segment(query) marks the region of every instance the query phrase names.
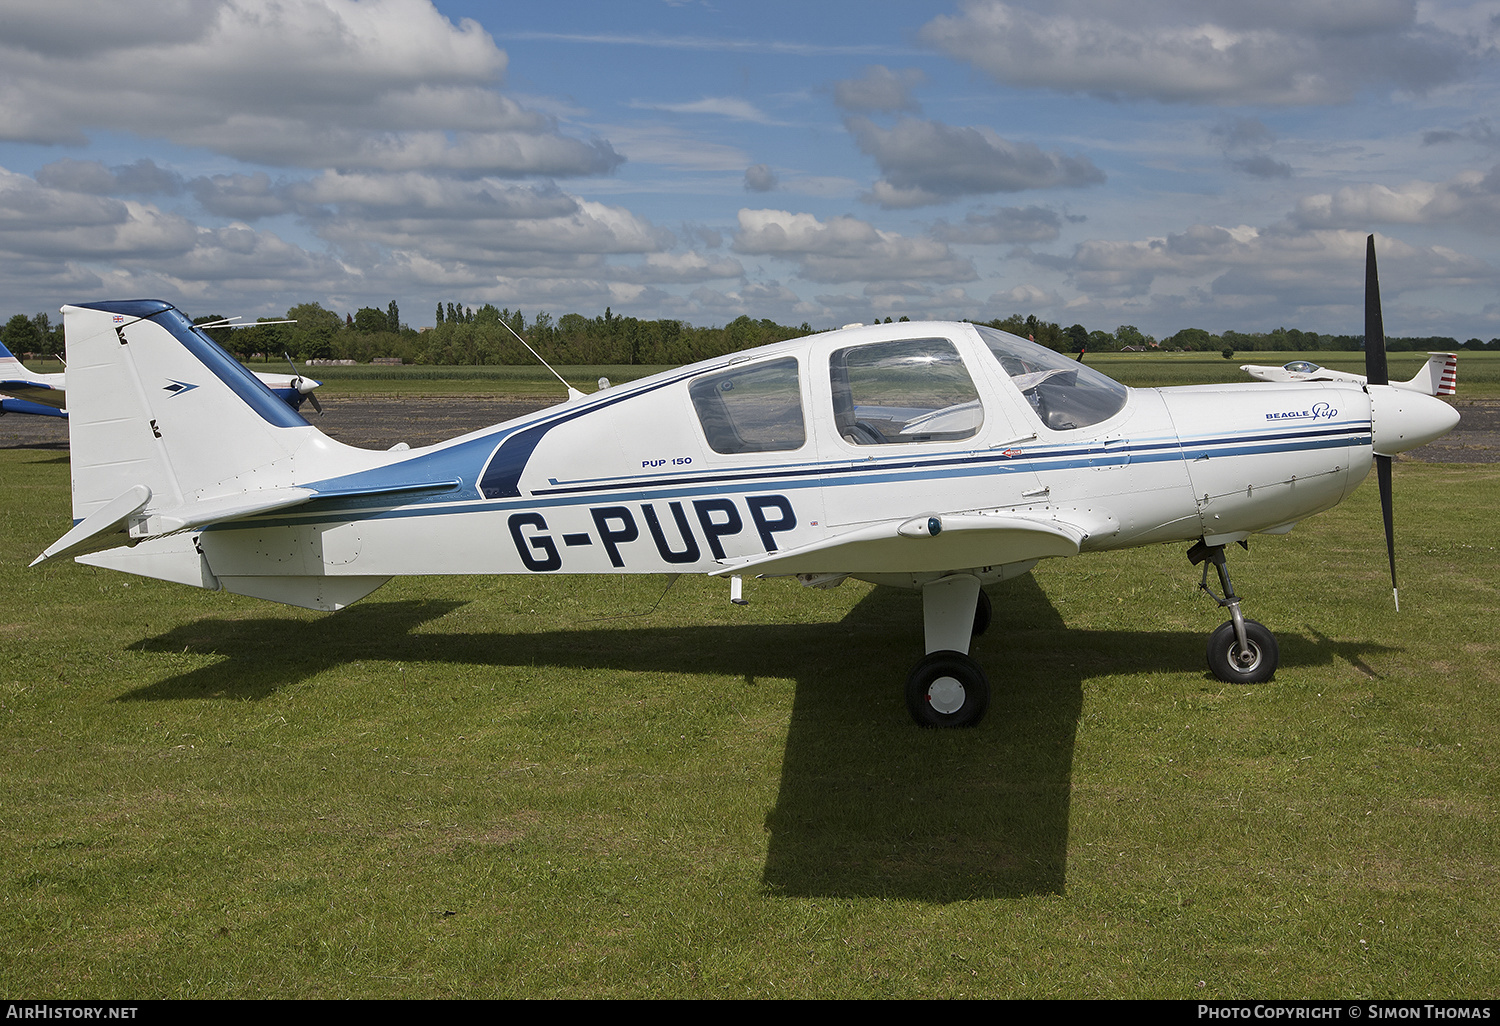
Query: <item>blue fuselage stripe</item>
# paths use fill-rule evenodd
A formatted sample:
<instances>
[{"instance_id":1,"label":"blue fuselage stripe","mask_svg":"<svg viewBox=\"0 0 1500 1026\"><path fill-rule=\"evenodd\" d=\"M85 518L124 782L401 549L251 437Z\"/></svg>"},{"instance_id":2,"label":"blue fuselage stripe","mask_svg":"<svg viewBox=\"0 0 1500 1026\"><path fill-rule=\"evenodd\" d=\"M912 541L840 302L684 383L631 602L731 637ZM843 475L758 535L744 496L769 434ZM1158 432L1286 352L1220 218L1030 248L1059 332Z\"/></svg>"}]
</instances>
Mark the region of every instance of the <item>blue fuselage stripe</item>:
<instances>
[{"instance_id":1,"label":"blue fuselage stripe","mask_svg":"<svg viewBox=\"0 0 1500 1026\"><path fill-rule=\"evenodd\" d=\"M655 477L571 487L540 488L527 496L501 500L461 500L391 508L360 509L343 506L252 521L257 526L310 525L527 509L537 509L792 489L827 488L1017 473L1038 474L1095 467L1208 459L1372 445L1370 421L1359 421L1312 431L1281 431L1191 439L1154 441L1107 450L1103 442L1012 456L997 452L894 462L851 462L846 458L786 469L780 467L681 477ZM250 520L218 526L231 529Z\"/></svg>"}]
</instances>

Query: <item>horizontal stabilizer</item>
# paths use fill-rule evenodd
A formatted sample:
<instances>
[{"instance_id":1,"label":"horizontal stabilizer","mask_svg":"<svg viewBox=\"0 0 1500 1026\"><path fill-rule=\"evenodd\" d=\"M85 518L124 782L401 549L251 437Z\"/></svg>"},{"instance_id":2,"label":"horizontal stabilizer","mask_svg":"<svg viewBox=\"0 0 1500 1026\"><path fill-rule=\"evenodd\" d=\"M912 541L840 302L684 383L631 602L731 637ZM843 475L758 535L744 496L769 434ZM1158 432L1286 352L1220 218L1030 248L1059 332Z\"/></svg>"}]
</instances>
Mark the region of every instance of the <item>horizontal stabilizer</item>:
<instances>
[{"instance_id":1,"label":"horizontal stabilizer","mask_svg":"<svg viewBox=\"0 0 1500 1026\"><path fill-rule=\"evenodd\" d=\"M312 489L303 487L286 487L247 492L221 497L195 501L170 509L152 511L130 524L130 536L135 539L158 537L190 529L275 511L305 503L318 494Z\"/></svg>"},{"instance_id":2,"label":"horizontal stabilizer","mask_svg":"<svg viewBox=\"0 0 1500 1026\"><path fill-rule=\"evenodd\" d=\"M23 380L0 380L0 391L9 396L57 409L64 409L66 405L66 391L47 384Z\"/></svg>"},{"instance_id":3,"label":"horizontal stabilizer","mask_svg":"<svg viewBox=\"0 0 1500 1026\"><path fill-rule=\"evenodd\" d=\"M151 498L151 490L144 485L135 485L98 508L40 554L30 565L35 566L49 559L83 553L116 546L124 543L125 539L117 536L130 518L144 508Z\"/></svg>"},{"instance_id":4,"label":"horizontal stabilizer","mask_svg":"<svg viewBox=\"0 0 1500 1026\"><path fill-rule=\"evenodd\" d=\"M870 525L798 548L769 553L715 572L717 576L752 571L762 576L809 573L917 573L939 569L965 569L1076 555L1089 532L1064 522L1009 515L961 514L925 516Z\"/></svg>"}]
</instances>

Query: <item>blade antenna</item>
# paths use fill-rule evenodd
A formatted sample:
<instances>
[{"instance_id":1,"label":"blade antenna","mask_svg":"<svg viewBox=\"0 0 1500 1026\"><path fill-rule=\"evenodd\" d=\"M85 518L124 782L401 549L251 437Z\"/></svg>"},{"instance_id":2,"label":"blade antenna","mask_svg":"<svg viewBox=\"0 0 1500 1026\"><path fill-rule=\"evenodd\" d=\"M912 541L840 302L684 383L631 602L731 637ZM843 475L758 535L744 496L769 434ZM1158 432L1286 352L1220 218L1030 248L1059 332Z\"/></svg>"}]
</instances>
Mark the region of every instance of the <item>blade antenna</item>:
<instances>
[{"instance_id":1,"label":"blade antenna","mask_svg":"<svg viewBox=\"0 0 1500 1026\"><path fill-rule=\"evenodd\" d=\"M500 322L536 359L564 385L570 399L577 397L580 398L584 395L572 386L534 350L524 338L518 333L502 318Z\"/></svg>"},{"instance_id":2,"label":"blade antenna","mask_svg":"<svg viewBox=\"0 0 1500 1026\"><path fill-rule=\"evenodd\" d=\"M1367 237L1367 256L1365 300L1365 348L1367 385L1389 385L1388 371L1379 288L1374 235ZM1399 613L1399 599L1395 560L1393 516L1392 456L1374 454L1395 607Z\"/></svg>"}]
</instances>

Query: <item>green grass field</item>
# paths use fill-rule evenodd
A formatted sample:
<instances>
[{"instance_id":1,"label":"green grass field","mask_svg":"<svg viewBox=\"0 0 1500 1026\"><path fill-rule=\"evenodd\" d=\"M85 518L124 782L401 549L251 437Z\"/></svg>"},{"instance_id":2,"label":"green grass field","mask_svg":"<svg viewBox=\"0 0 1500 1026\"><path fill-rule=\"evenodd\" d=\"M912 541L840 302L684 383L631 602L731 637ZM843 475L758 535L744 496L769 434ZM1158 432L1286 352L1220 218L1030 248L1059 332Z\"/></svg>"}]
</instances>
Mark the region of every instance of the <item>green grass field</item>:
<instances>
[{"instance_id":1,"label":"green grass field","mask_svg":"<svg viewBox=\"0 0 1500 1026\"><path fill-rule=\"evenodd\" d=\"M1494 998L1500 974L1500 645L1494 633L1500 467L1398 464L1395 478L1403 611L1392 611L1373 479L1343 506L1230 558L1248 613L1279 633L1282 667L1269 685L1226 686L1205 673L1204 638L1222 619L1178 547L1047 561L1030 575L994 588L995 624L974 646L997 689L988 719L975 731L920 731L907 720L899 684L922 648L919 598L853 583L823 593L783 581L747 582L748 607L730 606L723 582L645 578L419 578L399 581L331 616L63 563L29 571L25 564L68 526L68 458L47 450L0 450L0 753L7 768L0 831L0 992L30 997L1221 997Z\"/></svg>"}]
</instances>

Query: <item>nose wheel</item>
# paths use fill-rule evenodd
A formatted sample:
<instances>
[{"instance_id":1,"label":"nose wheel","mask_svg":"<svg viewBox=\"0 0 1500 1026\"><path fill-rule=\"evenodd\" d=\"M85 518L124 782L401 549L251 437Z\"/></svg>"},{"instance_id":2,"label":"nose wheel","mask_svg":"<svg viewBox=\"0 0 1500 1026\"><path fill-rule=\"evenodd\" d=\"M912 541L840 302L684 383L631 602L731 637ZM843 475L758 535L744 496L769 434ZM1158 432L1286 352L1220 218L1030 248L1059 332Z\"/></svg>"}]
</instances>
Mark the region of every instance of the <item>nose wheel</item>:
<instances>
[{"instance_id":1,"label":"nose wheel","mask_svg":"<svg viewBox=\"0 0 1500 1026\"><path fill-rule=\"evenodd\" d=\"M1221 607L1229 610L1232 619L1218 628L1210 635L1207 648L1208 669L1217 679L1229 683L1261 683L1271 679L1279 663L1279 649L1273 634L1261 624L1243 617L1240 610L1240 600L1234 592L1227 568L1223 545L1208 546L1201 540L1187 552L1192 564L1204 564L1200 587ZM1214 593L1206 582L1210 564L1216 569L1223 592L1222 596Z\"/></svg>"}]
</instances>

